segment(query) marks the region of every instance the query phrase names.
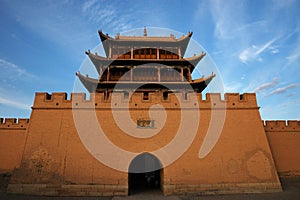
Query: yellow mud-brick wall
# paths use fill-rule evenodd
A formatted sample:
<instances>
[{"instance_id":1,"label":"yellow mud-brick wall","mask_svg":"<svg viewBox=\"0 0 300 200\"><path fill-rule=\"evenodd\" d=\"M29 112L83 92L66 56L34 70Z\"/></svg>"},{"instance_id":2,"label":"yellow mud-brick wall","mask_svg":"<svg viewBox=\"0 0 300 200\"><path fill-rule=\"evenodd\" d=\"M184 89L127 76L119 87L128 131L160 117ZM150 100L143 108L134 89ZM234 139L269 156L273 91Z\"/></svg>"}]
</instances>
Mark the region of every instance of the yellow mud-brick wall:
<instances>
[{"instance_id":1,"label":"yellow mud-brick wall","mask_svg":"<svg viewBox=\"0 0 300 200\"><path fill-rule=\"evenodd\" d=\"M20 169L16 170L11 182L16 183L20 182L21 179L23 183L41 183L64 184L101 184L116 185L121 184L126 185L127 173L125 177L122 173L105 166L93 157L83 145L77 133L76 127L75 127L71 109L36 109L33 107L31 118L32 123L30 125L28 133L28 137Z\"/></svg>"},{"instance_id":2,"label":"yellow mud-brick wall","mask_svg":"<svg viewBox=\"0 0 300 200\"><path fill-rule=\"evenodd\" d=\"M11 173L14 169L14 168L19 166L21 161L22 153L23 155L24 146L26 138L26 131L29 121L29 119L4 118L1 118L0 121L0 174L3 173Z\"/></svg>"},{"instance_id":3,"label":"yellow mud-brick wall","mask_svg":"<svg viewBox=\"0 0 300 200\"><path fill-rule=\"evenodd\" d=\"M109 141L114 145L126 151L138 154L146 152L152 153L172 142L182 124L181 113L185 111L199 111L199 119L194 115L185 116L192 123L199 125L191 145L178 160L163 169L163 190L165 194L180 193L185 191L214 190L240 190L247 191L272 189L277 190L281 189L269 145L259 113L255 94L247 94L241 95L236 93L226 94L222 99L220 94L208 94L204 97L200 94L170 94L166 100L161 92L149 93L148 98L144 98L142 93L134 93L128 97L122 93L113 93L107 97L100 93L90 95L89 100L84 93L75 93L68 99L66 93L36 93L29 126L27 131L28 135L20 167L15 170L11 179L10 188L20 188L17 184L42 184L65 185L75 184L79 185L97 185L105 188L102 191L125 194L128 188L128 173L120 171L99 161L91 154L92 149L83 145L84 137L92 134L93 126L91 122L95 119ZM122 127L126 121L119 126L117 118L127 113L134 125L139 120L148 120L153 118L156 126L163 126L157 133L150 137L138 138L123 131ZM199 157L199 152L207 135L209 129L213 135L207 140L209 144L215 136L216 128L223 120L219 140L207 155L203 154ZM107 152L111 160L122 160L121 154L108 150L102 141L94 139L93 144L98 146L103 152L97 152L98 156ZM124 164L120 161L121 167L128 169L131 159ZM140 132L152 134L153 127ZM184 130L186 135L191 134L188 127ZM156 115L158 110L163 110L162 115ZM139 127L132 128L138 133ZM79 131L80 127L85 128L83 132ZM165 152L167 156L173 152ZM158 157L163 164L163 159ZM165 118L165 122L160 124Z\"/></svg>"},{"instance_id":4,"label":"yellow mud-brick wall","mask_svg":"<svg viewBox=\"0 0 300 200\"><path fill-rule=\"evenodd\" d=\"M238 94L225 94L224 100L221 99L219 94L208 95L211 109L205 109L200 105L200 119L198 132L192 144L182 157L179 158L175 163L164 170L166 187L164 193L181 193L185 191L211 191L215 190L221 193L228 193L236 191L243 192L264 191L280 191L281 188L270 149L261 120L256 100L255 94L245 94L241 96ZM212 142L217 133L219 125L221 130L219 138L215 145L207 155L203 156L199 154L201 148L202 148L209 129L213 131L213 135L208 142ZM223 114L224 123L222 124L222 116Z\"/></svg>"},{"instance_id":5,"label":"yellow mud-brick wall","mask_svg":"<svg viewBox=\"0 0 300 200\"><path fill-rule=\"evenodd\" d=\"M28 128L28 136L20 166L13 173L7 190L12 193L20 193L46 195L89 195L87 196L100 195L106 196L113 195L127 195L127 173L123 173L106 166L92 156L82 143L78 135L74 121L72 111L72 100L75 106L77 102L85 102L83 94L73 94L71 100L67 100L65 93L54 93L51 95L44 93L37 93L35 99L32 109L30 126ZM29 187L32 183L36 186ZM71 187L74 183L78 186ZM83 98L82 101L77 98Z\"/></svg>"},{"instance_id":6,"label":"yellow mud-brick wall","mask_svg":"<svg viewBox=\"0 0 300 200\"><path fill-rule=\"evenodd\" d=\"M274 160L279 174L283 176L288 175L300 175L300 158L299 154L300 150L300 121L293 120L287 121L277 120L279 121L267 121L263 122L264 124L265 131L267 135L271 148Z\"/></svg>"}]
</instances>

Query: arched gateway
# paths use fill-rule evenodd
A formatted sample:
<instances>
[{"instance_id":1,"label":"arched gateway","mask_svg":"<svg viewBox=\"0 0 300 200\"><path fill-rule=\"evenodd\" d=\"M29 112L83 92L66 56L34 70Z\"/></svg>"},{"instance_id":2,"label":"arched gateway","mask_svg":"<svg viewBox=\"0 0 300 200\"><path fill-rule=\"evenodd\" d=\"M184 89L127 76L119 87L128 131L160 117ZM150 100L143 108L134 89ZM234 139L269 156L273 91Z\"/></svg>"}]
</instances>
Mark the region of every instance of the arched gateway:
<instances>
[{"instance_id":1,"label":"arched gateway","mask_svg":"<svg viewBox=\"0 0 300 200\"><path fill-rule=\"evenodd\" d=\"M142 153L133 159L130 164L128 174L128 191L129 195L132 194L138 193L147 190L151 190L160 189L161 187L161 183L163 172L163 170L161 162L153 155L149 153Z\"/></svg>"},{"instance_id":2,"label":"arched gateway","mask_svg":"<svg viewBox=\"0 0 300 200\"><path fill-rule=\"evenodd\" d=\"M99 30L99 34L105 54L104 57L90 51L86 52L98 73L94 78L77 73L78 78L90 93L90 100L82 93L73 93L69 101L65 93L36 93L30 123L17 124L15 120L0 120L0 144L5 150L2 155L9 156L18 149L24 150L15 154L21 160L13 166L7 165L15 161L10 158L4 158L8 162L3 165L14 169L7 191L13 193L53 196L118 196L137 193L143 189L162 189L164 195L188 193L245 193L282 191L271 150L269 144L259 112L255 94L240 94L234 93L226 94L223 101L220 94L207 94L204 100L201 93L214 78L215 74L197 78L191 75L205 56L204 52L192 57L184 57L186 52L192 33L177 38L173 35L167 36L147 36L146 28L144 36L121 36L111 37ZM126 169L117 170L96 159L80 140L79 134L90 137L100 133L96 128L100 127L112 144L132 153L171 147L166 141L175 141L175 133L182 129L187 135L178 143L187 141L187 136L192 134L191 127L183 128L183 118L197 125L198 129L194 140L181 157L163 169L161 163L167 166L167 154L159 160L150 153L141 153L128 164L128 160L116 151L108 151L107 147L94 138L90 138L97 147L97 158L105 158L112 155L112 161ZM208 135L209 131L215 132L219 120L212 121L212 116L220 117L222 112L226 112L226 118L217 144L209 154L204 158L200 150L205 140L212 141L216 135ZM266 125L273 131L281 131L277 134L271 133L270 137L281 134L273 140L279 140L286 135L299 130L299 122L295 121L289 127L283 122ZM115 111L122 113L128 112L131 124L124 124L132 128L131 133L142 133L144 137L131 137L118 124L114 115ZM162 106L166 115L166 122L161 121L162 116L154 115L157 104ZM81 113L79 123L83 125L84 133L79 133L78 121L75 123L74 113ZM201 116L198 122L189 111L196 110ZM18 144L25 147L9 150ZM160 132L153 137L147 134L158 131ZM3 156L0 155L0 171L3 161ZM96 120L100 123L95 126L90 124ZM180 150L180 145L174 148L175 152ZM180 117L183 110L189 112ZM300 169L297 166L285 169ZM163 128L159 129L159 124L164 124ZM274 148L282 148L275 144ZM191 97L196 93L197 98ZM128 121L125 117L123 123ZM205 60L204 65L209 64Z\"/></svg>"}]
</instances>

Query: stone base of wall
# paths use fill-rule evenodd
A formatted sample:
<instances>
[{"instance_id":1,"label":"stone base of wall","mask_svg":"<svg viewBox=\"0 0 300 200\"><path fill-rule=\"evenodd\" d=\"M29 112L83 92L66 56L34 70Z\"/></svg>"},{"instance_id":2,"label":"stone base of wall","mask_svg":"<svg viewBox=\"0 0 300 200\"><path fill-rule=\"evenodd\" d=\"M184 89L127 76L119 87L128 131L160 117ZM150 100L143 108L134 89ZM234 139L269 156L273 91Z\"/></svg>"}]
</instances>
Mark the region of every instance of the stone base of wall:
<instances>
[{"instance_id":1,"label":"stone base of wall","mask_svg":"<svg viewBox=\"0 0 300 200\"><path fill-rule=\"evenodd\" d=\"M278 173L280 177L300 177L300 171L295 171L297 170L293 171L289 171L281 172Z\"/></svg>"},{"instance_id":2,"label":"stone base of wall","mask_svg":"<svg viewBox=\"0 0 300 200\"><path fill-rule=\"evenodd\" d=\"M7 189L7 193L16 194L36 195L51 196L124 196L128 195L128 186L126 185L62 185L40 184L9 184Z\"/></svg>"},{"instance_id":3,"label":"stone base of wall","mask_svg":"<svg viewBox=\"0 0 300 200\"><path fill-rule=\"evenodd\" d=\"M202 195L223 194L227 194L248 193L259 193L278 192L282 192L281 184L279 183L241 183L239 184L212 184L190 185L164 185L163 187L163 191L164 195L184 194L191 193L196 193Z\"/></svg>"},{"instance_id":4,"label":"stone base of wall","mask_svg":"<svg viewBox=\"0 0 300 200\"><path fill-rule=\"evenodd\" d=\"M36 195L51 196L128 196L128 185L62 185L40 184L9 184L7 189L7 193L16 194ZM243 183L239 184L212 184L190 185L163 185L163 194L166 195L185 194L192 193L196 193L200 195L225 194L248 193L257 193L278 192L282 191L281 185L276 183Z\"/></svg>"}]
</instances>

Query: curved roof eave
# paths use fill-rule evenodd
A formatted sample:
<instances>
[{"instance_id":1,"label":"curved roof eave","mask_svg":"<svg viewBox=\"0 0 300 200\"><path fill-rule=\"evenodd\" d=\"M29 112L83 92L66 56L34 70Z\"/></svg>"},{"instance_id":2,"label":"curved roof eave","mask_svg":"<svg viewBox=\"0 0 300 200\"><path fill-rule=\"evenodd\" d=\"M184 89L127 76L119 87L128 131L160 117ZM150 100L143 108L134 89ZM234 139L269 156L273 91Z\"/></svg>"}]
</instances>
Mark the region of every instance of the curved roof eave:
<instances>
[{"instance_id":1,"label":"curved roof eave","mask_svg":"<svg viewBox=\"0 0 300 200\"><path fill-rule=\"evenodd\" d=\"M90 78L87 76L82 75L79 71L75 73L77 74L76 75L84 86L89 92L95 92L98 84L98 80L93 78Z\"/></svg>"},{"instance_id":2,"label":"curved roof eave","mask_svg":"<svg viewBox=\"0 0 300 200\"><path fill-rule=\"evenodd\" d=\"M103 34L102 30L98 30L99 35L105 51L107 58L109 54L109 44L112 43L131 43L138 46L146 46L148 45L144 43L153 43L158 46L162 45L181 46L181 51L183 56L184 55L191 37L193 34L193 32L189 32L185 35L184 35L177 39L174 36L170 35L170 37L161 37L141 36L122 36L118 35L114 38L109 36L108 34Z\"/></svg>"},{"instance_id":3,"label":"curved roof eave","mask_svg":"<svg viewBox=\"0 0 300 200\"><path fill-rule=\"evenodd\" d=\"M102 42L103 42L108 39L111 38L108 34L105 34L101 31L103 30L98 30L98 33Z\"/></svg>"},{"instance_id":4,"label":"curved roof eave","mask_svg":"<svg viewBox=\"0 0 300 200\"><path fill-rule=\"evenodd\" d=\"M207 53L203 52L200 54L192 57L180 59L149 59L145 60L139 59L110 59L96 54L92 54L90 51L86 51L86 53L89 57L99 74L100 72L100 67L105 65L116 64L120 62L122 63L126 62L127 64L134 63L159 63L163 64L174 63L174 62L178 63L185 62L185 64L190 64L191 68L191 73L197 65Z\"/></svg>"},{"instance_id":5,"label":"curved roof eave","mask_svg":"<svg viewBox=\"0 0 300 200\"><path fill-rule=\"evenodd\" d=\"M198 65L197 64L206 54L205 52L201 52L199 55L195 55L192 57L191 57L180 59L177 60L181 61L187 61L194 65ZM91 58L99 61L108 62L112 62L117 59L111 59L106 57L101 56L97 54L95 54L91 53L89 50L85 52L89 57L91 60ZM145 63L148 60L148 61L155 60L174 61L175 61L178 59L145 59ZM140 59L119 59L117 60L142 60Z\"/></svg>"},{"instance_id":6,"label":"curved roof eave","mask_svg":"<svg viewBox=\"0 0 300 200\"><path fill-rule=\"evenodd\" d=\"M76 72L76 74L82 83L86 88L89 92L97 92L100 83L98 79L90 78L91 77L81 75L80 72ZM206 77L201 77L203 78L193 80L189 83L195 91L200 92L202 92L206 87L212 80L216 75L212 73L212 74ZM123 83L126 84L135 84L135 82L130 82L132 83ZM110 83L106 82L102 84L112 84ZM186 82L181 82L184 84L186 84Z\"/></svg>"}]
</instances>

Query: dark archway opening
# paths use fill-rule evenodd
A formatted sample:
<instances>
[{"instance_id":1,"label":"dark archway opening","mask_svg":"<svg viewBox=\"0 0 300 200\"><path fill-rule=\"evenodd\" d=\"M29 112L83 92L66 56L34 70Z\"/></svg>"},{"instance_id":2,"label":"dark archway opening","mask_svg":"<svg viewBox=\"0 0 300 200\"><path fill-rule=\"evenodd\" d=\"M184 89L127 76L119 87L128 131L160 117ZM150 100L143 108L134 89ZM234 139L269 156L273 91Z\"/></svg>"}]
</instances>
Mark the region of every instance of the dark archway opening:
<instances>
[{"instance_id":1,"label":"dark archway opening","mask_svg":"<svg viewBox=\"0 0 300 200\"><path fill-rule=\"evenodd\" d=\"M134 158L131 163L129 167L128 180L128 194L130 195L140 193L147 191L159 191L161 187L163 172L162 165L160 161L153 155L148 153L143 153Z\"/></svg>"}]
</instances>

